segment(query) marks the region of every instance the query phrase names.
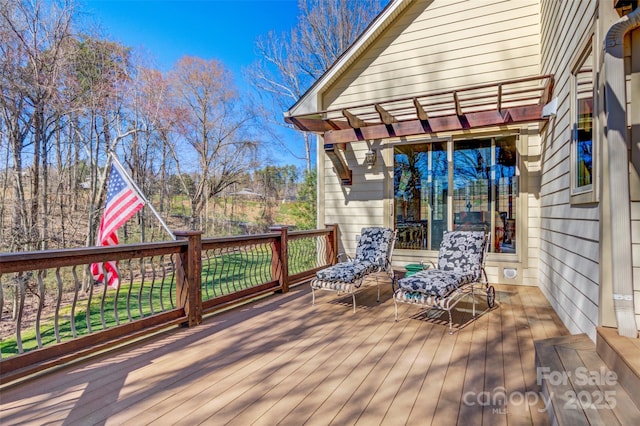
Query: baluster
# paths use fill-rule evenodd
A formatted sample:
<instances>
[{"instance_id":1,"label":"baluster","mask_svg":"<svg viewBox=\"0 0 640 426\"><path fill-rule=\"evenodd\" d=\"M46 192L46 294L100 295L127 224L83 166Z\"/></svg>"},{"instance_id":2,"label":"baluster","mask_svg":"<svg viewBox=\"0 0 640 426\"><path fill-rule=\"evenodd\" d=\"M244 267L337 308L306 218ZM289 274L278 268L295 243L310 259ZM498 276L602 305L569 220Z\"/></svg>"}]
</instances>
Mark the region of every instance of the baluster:
<instances>
[{"instance_id":1,"label":"baluster","mask_svg":"<svg viewBox=\"0 0 640 426\"><path fill-rule=\"evenodd\" d=\"M87 331L90 335L92 333L91 314L91 307L93 295L94 285L93 280L90 279L88 286L89 294L88 293L86 312L85 314ZM104 284L106 287L107 277L106 272L104 268L104 264L100 264L104 278Z\"/></svg>"},{"instance_id":2,"label":"baluster","mask_svg":"<svg viewBox=\"0 0 640 426\"><path fill-rule=\"evenodd\" d=\"M56 342L59 343L61 342L59 325L59 317L62 299L63 289L62 279L60 273L60 268L58 267L55 272L57 284L58 292L55 311L54 316L54 329Z\"/></svg>"},{"instance_id":3,"label":"baluster","mask_svg":"<svg viewBox=\"0 0 640 426\"><path fill-rule=\"evenodd\" d=\"M38 348L42 348L42 340L40 327L41 321L41 316L44 309L44 299L45 295L44 284L43 280L44 270L39 270L37 275L38 289L38 295L37 293L38 301L38 309L37 309L35 326L36 340Z\"/></svg>"},{"instance_id":4,"label":"baluster","mask_svg":"<svg viewBox=\"0 0 640 426\"><path fill-rule=\"evenodd\" d=\"M127 259L127 268L129 272L129 283L127 291L126 300L126 305L127 311L128 321L132 323L133 319L131 312L131 303L133 287L133 277L131 263L131 259Z\"/></svg>"},{"instance_id":5,"label":"baluster","mask_svg":"<svg viewBox=\"0 0 640 426\"><path fill-rule=\"evenodd\" d=\"M100 316L102 327L103 330L107 328L105 317L105 302L107 298L107 294L108 288L106 275L105 274L104 284L102 287L101 297L100 304Z\"/></svg>"},{"instance_id":6,"label":"baluster","mask_svg":"<svg viewBox=\"0 0 640 426\"><path fill-rule=\"evenodd\" d=\"M171 306L174 310L176 307L176 301L174 297L176 293L175 289L176 285L176 258L177 254L171 254L170 258L171 264L171 271L170 292L170 296Z\"/></svg>"},{"instance_id":7,"label":"baluster","mask_svg":"<svg viewBox=\"0 0 640 426\"><path fill-rule=\"evenodd\" d=\"M209 253L210 251L205 249L204 253L206 260L206 268L205 283L204 288L205 286L205 292L206 298L208 301L211 297L209 285L211 273L211 258ZM214 296L215 294L215 290L213 286L213 278L211 281L211 292L214 292Z\"/></svg>"},{"instance_id":8,"label":"baluster","mask_svg":"<svg viewBox=\"0 0 640 426\"><path fill-rule=\"evenodd\" d=\"M144 258L139 258L138 261L139 269L141 277L140 282L137 299L138 303L139 318L144 318L143 305L143 292L145 281L145 273ZM131 280L133 284L133 270L131 270Z\"/></svg>"},{"instance_id":9,"label":"baluster","mask_svg":"<svg viewBox=\"0 0 640 426\"><path fill-rule=\"evenodd\" d=\"M74 295L71 310L71 328L72 334L74 339L77 338L76 317L75 313L77 305L78 300L79 290L81 288L81 284L77 272L77 265L72 266L72 274L74 278Z\"/></svg>"},{"instance_id":10,"label":"baluster","mask_svg":"<svg viewBox=\"0 0 640 426\"><path fill-rule=\"evenodd\" d=\"M156 263L152 257L151 262L151 273L152 279L149 291L149 296L150 314L153 315L155 314L155 310L154 305L153 296L156 286L155 287L156 279ZM160 292L159 298L161 302L162 300L162 294Z\"/></svg>"}]
</instances>

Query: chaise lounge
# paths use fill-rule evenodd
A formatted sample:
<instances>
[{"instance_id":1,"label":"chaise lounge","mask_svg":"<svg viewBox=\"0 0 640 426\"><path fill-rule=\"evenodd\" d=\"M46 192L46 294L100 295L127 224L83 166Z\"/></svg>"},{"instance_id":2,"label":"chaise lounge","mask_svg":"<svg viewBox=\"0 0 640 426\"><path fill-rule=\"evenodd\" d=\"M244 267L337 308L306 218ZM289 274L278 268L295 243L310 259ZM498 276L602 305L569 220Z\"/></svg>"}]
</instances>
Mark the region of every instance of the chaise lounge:
<instances>
[{"instance_id":1,"label":"chaise lounge","mask_svg":"<svg viewBox=\"0 0 640 426\"><path fill-rule=\"evenodd\" d=\"M454 231L445 232L440 246L437 265L432 268L425 269L398 281L398 286L393 295L395 307L395 320L398 321L398 303L404 303L421 306L423 308L435 309L447 311L449 316L449 332L453 333L453 324L451 311L466 295L471 295L473 302L473 316L476 317L476 292L485 293L489 310L495 305L495 290L493 286L489 285L484 267L484 263L488 249L490 234L482 231Z\"/></svg>"},{"instance_id":2,"label":"chaise lounge","mask_svg":"<svg viewBox=\"0 0 640 426\"><path fill-rule=\"evenodd\" d=\"M351 294L353 301L353 311L356 312L356 301L355 294L363 288L363 283L366 278L373 275L375 279L378 294L377 298L378 302L380 298L380 284L378 278L378 273L385 272L390 276L393 283L394 275L391 265L391 259L396 237L396 233L392 229L380 227L367 227L362 229L361 236L356 249L356 256L352 259L348 258L344 261L317 272L316 277L311 281L312 295L312 302L315 306L315 290L322 290L332 291L341 294Z\"/></svg>"}]
</instances>

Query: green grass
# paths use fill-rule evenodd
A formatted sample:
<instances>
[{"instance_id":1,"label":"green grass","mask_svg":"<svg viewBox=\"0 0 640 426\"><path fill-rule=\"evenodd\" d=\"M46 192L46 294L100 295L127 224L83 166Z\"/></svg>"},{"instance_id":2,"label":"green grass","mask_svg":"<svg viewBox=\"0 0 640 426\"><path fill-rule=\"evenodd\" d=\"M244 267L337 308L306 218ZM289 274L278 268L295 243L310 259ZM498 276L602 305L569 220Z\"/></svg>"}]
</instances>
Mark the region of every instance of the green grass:
<instances>
[{"instance_id":1,"label":"green grass","mask_svg":"<svg viewBox=\"0 0 640 426\"><path fill-rule=\"evenodd\" d=\"M59 319L59 341L66 341L74 338L72 330L72 316L77 337L112 327L118 324L123 324L171 309L175 306L175 284L170 285L168 277L161 290L160 278L152 288L151 283L122 278L119 290L95 286L91 298L78 301L74 313L70 304L60 308ZM271 249L257 249L227 253L204 259L201 276L203 301L262 284L271 280ZM56 343L54 315L40 319L40 336L43 347ZM38 348L34 322L28 329L22 330L21 337L24 352ZM19 354L17 340L15 334L0 341L0 350L3 357ZM290 272L294 273L313 268L314 260L301 258L290 263ZM302 240L297 242L298 246L313 246L313 241ZM52 291L49 284L48 291Z\"/></svg>"}]
</instances>

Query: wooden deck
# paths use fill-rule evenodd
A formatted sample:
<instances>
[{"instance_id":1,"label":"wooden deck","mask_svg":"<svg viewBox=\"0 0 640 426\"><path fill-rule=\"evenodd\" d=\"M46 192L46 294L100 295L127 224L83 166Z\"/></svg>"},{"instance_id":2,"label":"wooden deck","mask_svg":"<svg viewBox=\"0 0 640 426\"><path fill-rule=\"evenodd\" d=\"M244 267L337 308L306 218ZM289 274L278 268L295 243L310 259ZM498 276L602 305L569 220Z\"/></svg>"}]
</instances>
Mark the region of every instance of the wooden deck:
<instances>
[{"instance_id":1,"label":"wooden deck","mask_svg":"<svg viewBox=\"0 0 640 426\"><path fill-rule=\"evenodd\" d=\"M393 322L394 306L389 287L384 290L379 304L375 300L375 288L359 294L357 313L352 313L350 296L337 298L332 292L319 292L316 306L311 305L310 288L306 285L206 319L202 325L191 329L173 329L150 339L1 391L0 424L62 424L66 425L117 424L160 424L311 425L381 424L396 425L463 424L467 425L548 424L535 368L534 340L569 334L539 290L532 287L496 286L497 308L469 323L470 316L461 302L456 321L467 326L449 336L445 316L420 315L417 307L402 305L399 322Z\"/></svg>"}]
</instances>

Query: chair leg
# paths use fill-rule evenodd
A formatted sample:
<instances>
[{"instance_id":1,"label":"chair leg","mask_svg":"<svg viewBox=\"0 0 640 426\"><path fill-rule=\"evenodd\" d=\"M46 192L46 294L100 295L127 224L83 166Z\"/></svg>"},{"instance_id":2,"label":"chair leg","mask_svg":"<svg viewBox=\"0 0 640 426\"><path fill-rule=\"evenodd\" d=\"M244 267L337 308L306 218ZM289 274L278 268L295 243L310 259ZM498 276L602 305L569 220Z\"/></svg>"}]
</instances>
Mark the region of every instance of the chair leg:
<instances>
[{"instance_id":1,"label":"chair leg","mask_svg":"<svg viewBox=\"0 0 640 426\"><path fill-rule=\"evenodd\" d=\"M352 293L353 305L353 312L356 313L356 300L355 293Z\"/></svg>"},{"instance_id":2,"label":"chair leg","mask_svg":"<svg viewBox=\"0 0 640 426\"><path fill-rule=\"evenodd\" d=\"M375 280L376 278L377 295L377 302L381 301L380 300L380 287L377 274L376 273Z\"/></svg>"},{"instance_id":3,"label":"chair leg","mask_svg":"<svg viewBox=\"0 0 640 426\"><path fill-rule=\"evenodd\" d=\"M476 315L476 307L475 288L475 283L472 285L471 292L473 302L472 307L472 315L475 319Z\"/></svg>"},{"instance_id":4,"label":"chair leg","mask_svg":"<svg viewBox=\"0 0 640 426\"><path fill-rule=\"evenodd\" d=\"M452 320L451 309L450 309L447 311L449 316L449 334L451 335L453 334L452 327Z\"/></svg>"},{"instance_id":5,"label":"chair leg","mask_svg":"<svg viewBox=\"0 0 640 426\"><path fill-rule=\"evenodd\" d=\"M315 290L313 286L312 288L312 306L316 305L315 304Z\"/></svg>"},{"instance_id":6,"label":"chair leg","mask_svg":"<svg viewBox=\"0 0 640 426\"><path fill-rule=\"evenodd\" d=\"M396 299L395 294L393 296L395 308L395 322L399 321L398 320L398 304Z\"/></svg>"}]
</instances>

